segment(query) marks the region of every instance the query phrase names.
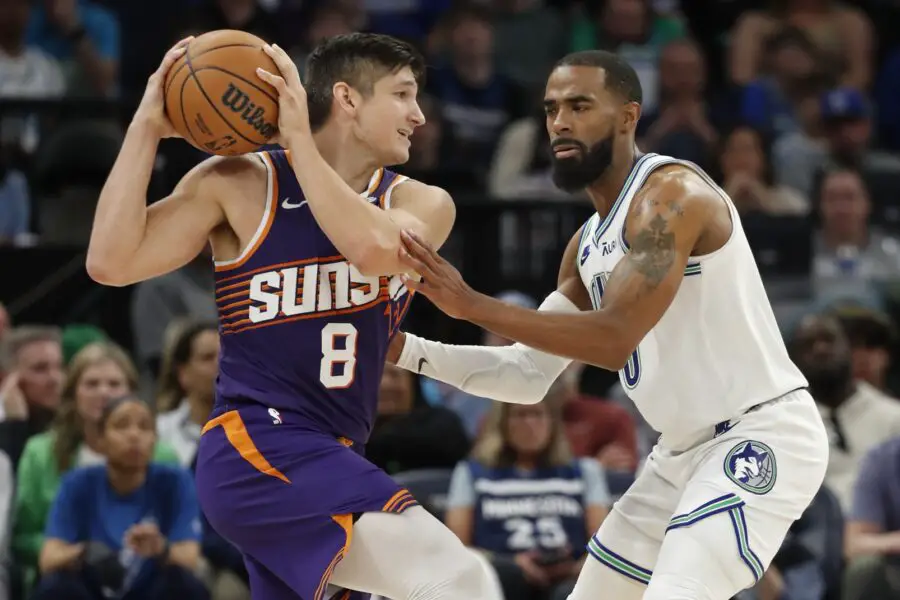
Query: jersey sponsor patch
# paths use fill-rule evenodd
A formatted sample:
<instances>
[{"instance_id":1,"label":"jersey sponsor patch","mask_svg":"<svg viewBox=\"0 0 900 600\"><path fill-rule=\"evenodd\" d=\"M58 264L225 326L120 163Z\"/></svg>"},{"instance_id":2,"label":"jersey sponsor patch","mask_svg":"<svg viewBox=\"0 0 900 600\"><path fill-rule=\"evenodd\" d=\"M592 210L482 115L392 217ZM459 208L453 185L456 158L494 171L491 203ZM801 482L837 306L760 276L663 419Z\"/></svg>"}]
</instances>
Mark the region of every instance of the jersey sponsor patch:
<instances>
[{"instance_id":1,"label":"jersey sponsor patch","mask_svg":"<svg viewBox=\"0 0 900 600\"><path fill-rule=\"evenodd\" d=\"M746 440L733 447L726 456L723 466L726 474L733 482L743 489L755 494L766 494L772 489L776 481L777 471L776 461L774 453L770 447L758 441Z\"/></svg>"}]
</instances>

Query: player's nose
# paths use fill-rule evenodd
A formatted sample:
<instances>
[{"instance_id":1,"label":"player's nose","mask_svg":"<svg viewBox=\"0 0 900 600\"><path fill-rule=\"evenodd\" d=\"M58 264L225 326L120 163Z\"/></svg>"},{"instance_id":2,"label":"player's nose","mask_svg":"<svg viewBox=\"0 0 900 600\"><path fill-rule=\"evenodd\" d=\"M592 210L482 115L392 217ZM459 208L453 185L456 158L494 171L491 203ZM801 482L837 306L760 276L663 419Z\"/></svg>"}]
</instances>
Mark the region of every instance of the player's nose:
<instances>
[{"instance_id":1,"label":"player's nose","mask_svg":"<svg viewBox=\"0 0 900 600\"><path fill-rule=\"evenodd\" d=\"M410 121L414 127L418 127L424 125L426 122L426 118L417 102L415 108L410 117Z\"/></svg>"}]
</instances>

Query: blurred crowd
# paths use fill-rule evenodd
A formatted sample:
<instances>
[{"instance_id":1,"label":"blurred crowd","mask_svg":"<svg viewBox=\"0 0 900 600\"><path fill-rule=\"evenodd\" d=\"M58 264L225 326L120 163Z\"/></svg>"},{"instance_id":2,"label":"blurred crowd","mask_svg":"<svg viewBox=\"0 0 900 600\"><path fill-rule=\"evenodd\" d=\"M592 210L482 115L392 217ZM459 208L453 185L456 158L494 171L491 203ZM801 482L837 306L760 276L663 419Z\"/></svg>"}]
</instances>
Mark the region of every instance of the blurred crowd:
<instances>
[{"instance_id":1,"label":"blurred crowd","mask_svg":"<svg viewBox=\"0 0 900 600\"><path fill-rule=\"evenodd\" d=\"M832 440L826 483L756 587L739 595L740 600L884 600L900 598L900 377L895 364L900 283L900 0L760 0L117 0L1 0L0 5L0 244L9 252L86 244L97 196L121 142L132 109L166 48L186 34L223 28L244 29L287 48L299 66L316 43L332 35L361 30L392 34L417 43L430 65L420 101L428 123L415 132L410 162L399 170L452 191L460 207L459 231L473 226L467 210L502 205L498 258L532 252L552 237L546 218L530 222L527 236L511 218L534 203L561 214L580 199L554 189L541 105L542 86L553 63L567 52L595 48L617 50L638 70L646 99L638 129L639 147L696 162L717 180L737 204L791 354L808 379ZM191 473L200 432L211 407L219 348L210 259L205 254L184 268L129 289L130 323L125 337L89 323L34 318L17 294L0 303L0 599L247 599L246 574L239 552L209 527L196 501ZM377 422L366 455L397 478L491 566L508 600L565 600L585 555L585 543L629 484L657 438L613 379L576 364L563 374L539 406L499 405L388 365L382 381ZM178 140L162 142L148 201L163 197L204 155ZM506 302L535 307L534 289L499 294ZM484 331L482 344L508 343ZM558 262L530 266L552 274Z\"/></svg>"}]
</instances>

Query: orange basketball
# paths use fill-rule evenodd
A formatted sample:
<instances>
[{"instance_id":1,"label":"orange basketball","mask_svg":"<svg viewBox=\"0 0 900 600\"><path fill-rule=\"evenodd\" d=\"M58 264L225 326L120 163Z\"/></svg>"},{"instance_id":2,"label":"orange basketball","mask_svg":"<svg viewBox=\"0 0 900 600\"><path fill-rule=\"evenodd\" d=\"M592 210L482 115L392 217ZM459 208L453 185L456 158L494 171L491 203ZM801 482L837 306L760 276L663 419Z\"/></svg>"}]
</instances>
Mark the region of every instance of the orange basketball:
<instances>
[{"instance_id":1,"label":"orange basketball","mask_svg":"<svg viewBox=\"0 0 900 600\"><path fill-rule=\"evenodd\" d=\"M168 117L177 132L194 146L209 153L230 156L252 152L268 142L277 131L278 113L278 92L257 76L256 69L260 67L278 76L280 70L262 48L267 42L249 33L232 30L217 30L198 36L188 44L185 54L175 62L167 75L165 83L165 104Z\"/></svg>"}]
</instances>

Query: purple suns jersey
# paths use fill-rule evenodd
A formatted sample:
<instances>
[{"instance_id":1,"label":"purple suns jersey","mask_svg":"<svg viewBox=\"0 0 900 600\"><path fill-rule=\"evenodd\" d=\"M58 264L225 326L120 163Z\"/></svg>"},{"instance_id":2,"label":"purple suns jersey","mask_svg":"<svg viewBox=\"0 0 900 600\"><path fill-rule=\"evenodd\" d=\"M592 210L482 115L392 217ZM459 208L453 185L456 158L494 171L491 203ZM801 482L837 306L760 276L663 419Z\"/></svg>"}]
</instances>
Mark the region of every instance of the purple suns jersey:
<instances>
[{"instance_id":1,"label":"purple suns jersey","mask_svg":"<svg viewBox=\"0 0 900 600\"><path fill-rule=\"evenodd\" d=\"M258 153L268 171L267 203L262 221L248 248L236 260L216 263L216 293L221 341L220 370L216 385L217 403L247 399L269 408L274 418L309 424L311 428L365 445L375 419L378 391L390 339L398 329L413 297L397 277L364 276L337 251L315 220L295 176L288 153L282 150ZM376 170L363 197L383 208L390 206L391 191L407 178L384 169Z\"/></svg>"}]
</instances>

